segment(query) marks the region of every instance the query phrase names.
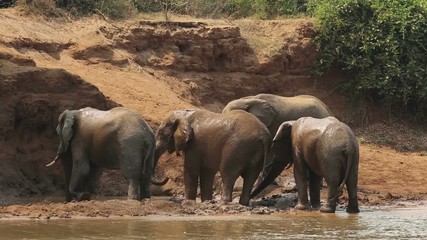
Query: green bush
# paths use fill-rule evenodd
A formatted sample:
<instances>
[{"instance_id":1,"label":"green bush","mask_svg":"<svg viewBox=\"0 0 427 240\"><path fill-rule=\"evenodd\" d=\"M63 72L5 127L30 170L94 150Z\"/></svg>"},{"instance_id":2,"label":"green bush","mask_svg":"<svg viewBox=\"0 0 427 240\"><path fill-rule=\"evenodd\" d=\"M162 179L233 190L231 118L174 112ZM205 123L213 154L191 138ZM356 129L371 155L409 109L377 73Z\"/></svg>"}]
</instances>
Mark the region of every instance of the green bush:
<instances>
[{"instance_id":1,"label":"green bush","mask_svg":"<svg viewBox=\"0 0 427 240\"><path fill-rule=\"evenodd\" d=\"M56 5L61 8L65 9L74 13L74 14L82 16L90 14L96 11L98 11L107 16L114 19L125 18L131 15L136 11L135 2L132 0L56 0Z\"/></svg>"},{"instance_id":2,"label":"green bush","mask_svg":"<svg viewBox=\"0 0 427 240\"><path fill-rule=\"evenodd\" d=\"M108 16L115 19L124 18L128 17L136 13L136 9L131 0L103 0L103 1L96 2L96 7L99 11Z\"/></svg>"},{"instance_id":3,"label":"green bush","mask_svg":"<svg viewBox=\"0 0 427 240\"><path fill-rule=\"evenodd\" d=\"M158 12L162 10L162 2L158 0L135 0L133 1L135 6L139 12Z\"/></svg>"},{"instance_id":4,"label":"green bush","mask_svg":"<svg viewBox=\"0 0 427 240\"><path fill-rule=\"evenodd\" d=\"M305 13L306 11L306 5L308 1L309 0L266 0L269 4L270 15L273 16L281 16L294 15L300 13Z\"/></svg>"},{"instance_id":5,"label":"green bush","mask_svg":"<svg viewBox=\"0 0 427 240\"><path fill-rule=\"evenodd\" d=\"M304 13L306 10L306 5L309 0L228 0L227 3L227 10L231 13L238 13L237 16L240 17L246 17L254 15L262 19L268 19L273 18L279 16L283 16L294 15L300 13Z\"/></svg>"},{"instance_id":6,"label":"green bush","mask_svg":"<svg viewBox=\"0 0 427 240\"><path fill-rule=\"evenodd\" d=\"M33 12L40 12L43 14L44 9L38 9L41 4L45 8L45 3L49 3L49 7L57 6L68 11L77 16L86 16L95 12L104 14L106 16L114 19L121 18L125 18L132 15L135 11L144 12L159 12L167 10L167 13L185 14L197 17L212 17L216 18L231 15L235 18L248 17L254 16L261 19L270 19L278 16L293 15L306 11L305 5L308 0L190 0L95 0L18 0L21 6L27 6ZM0 0L0 7L8 7L15 1L6 1L2 5Z\"/></svg>"},{"instance_id":7,"label":"green bush","mask_svg":"<svg viewBox=\"0 0 427 240\"><path fill-rule=\"evenodd\" d=\"M16 0L0 0L0 8L7 8L13 6L15 4Z\"/></svg>"},{"instance_id":8,"label":"green bush","mask_svg":"<svg viewBox=\"0 0 427 240\"><path fill-rule=\"evenodd\" d=\"M319 75L329 69L337 67L346 71L349 77L343 85L343 89L347 95L355 99L371 99L385 103L397 110L408 110L415 114L426 113L427 107L427 5L425 0L312 0L309 4L309 10L316 16L318 21L315 42L319 50L318 61L315 71Z\"/></svg>"}]
</instances>

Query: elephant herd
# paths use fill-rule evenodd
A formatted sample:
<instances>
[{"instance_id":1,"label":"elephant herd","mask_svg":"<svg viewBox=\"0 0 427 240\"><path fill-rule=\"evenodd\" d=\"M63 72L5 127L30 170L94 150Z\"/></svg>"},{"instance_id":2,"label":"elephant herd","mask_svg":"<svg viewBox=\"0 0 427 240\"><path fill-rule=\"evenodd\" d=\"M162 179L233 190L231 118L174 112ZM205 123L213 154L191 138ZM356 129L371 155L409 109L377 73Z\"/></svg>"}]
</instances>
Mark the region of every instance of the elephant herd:
<instances>
[{"instance_id":1,"label":"elephant herd","mask_svg":"<svg viewBox=\"0 0 427 240\"><path fill-rule=\"evenodd\" d=\"M283 170L293 165L293 169L298 195L297 209L318 209L322 212L335 212L337 198L346 184L349 199L347 213L359 213L357 194L359 152L357 140L349 127L332 116L327 106L316 97L305 95L286 97L269 94L259 94L234 100L228 103L220 114L204 110L179 110L171 111L161 124L156 134L139 114L126 108L118 107L105 112L89 107L77 110L66 110L60 114L56 131L60 140L56 158L48 166L52 165L60 158L64 170L65 180L65 201L78 200L88 200L95 187L101 168L122 170L129 183L128 199L141 199L150 197L150 183L163 186L169 179L156 179L154 172L159 158L166 152L184 156L184 174L185 198L195 201L199 184L201 201L212 200L215 173L220 172L222 183L221 199L224 203L232 201L232 191L238 177L243 177L243 186L239 204L249 205L249 201L274 181ZM323 177L328 185L328 197L324 206L320 207L320 191Z\"/></svg>"}]
</instances>

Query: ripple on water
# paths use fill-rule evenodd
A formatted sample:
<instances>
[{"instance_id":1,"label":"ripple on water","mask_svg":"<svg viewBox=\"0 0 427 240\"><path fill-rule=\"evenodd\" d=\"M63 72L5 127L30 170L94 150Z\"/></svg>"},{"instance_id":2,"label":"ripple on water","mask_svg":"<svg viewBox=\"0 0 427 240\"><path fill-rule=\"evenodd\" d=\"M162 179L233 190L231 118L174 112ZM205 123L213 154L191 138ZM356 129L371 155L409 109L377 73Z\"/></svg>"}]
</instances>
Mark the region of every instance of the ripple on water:
<instances>
[{"instance_id":1,"label":"ripple on water","mask_svg":"<svg viewBox=\"0 0 427 240\"><path fill-rule=\"evenodd\" d=\"M51 220L3 221L0 225L0 239L209 239L213 237L221 239L335 239L352 239L393 238L401 239L403 238L420 239L427 236L427 207L412 209L404 209L365 211L355 215L348 214L343 211L339 211L335 214L323 214L316 212L304 214L287 214L271 216L256 215L244 216L202 217L161 217L153 216L135 219L100 219L72 220Z\"/></svg>"}]
</instances>

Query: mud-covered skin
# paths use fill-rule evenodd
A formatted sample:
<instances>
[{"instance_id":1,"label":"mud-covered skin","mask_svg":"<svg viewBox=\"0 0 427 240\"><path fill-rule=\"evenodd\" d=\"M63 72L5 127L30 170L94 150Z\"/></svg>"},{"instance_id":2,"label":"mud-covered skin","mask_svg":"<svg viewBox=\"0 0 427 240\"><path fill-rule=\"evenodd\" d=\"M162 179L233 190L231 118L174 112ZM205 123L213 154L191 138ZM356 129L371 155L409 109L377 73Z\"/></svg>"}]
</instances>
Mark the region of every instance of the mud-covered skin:
<instances>
[{"instance_id":1,"label":"mud-covered skin","mask_svg":"<svg viewBox=\"0 0 427 240\"><path fill-rule=\"evenodd\" d=\"M155 140L153 131L138 113L122 107L114 108L108 111L102 111L89 107L78 110L66 110L59 115L57 131L60 141L57 156L61 158L65 176L65 192L66 202L74 198L78 200L90 200L90 193L94 192L97 179L102 168L111 169L121 169L129 181L128 198L133 199L150 198L150 180L153 175Z\"/></svg>"},{"instance_id":2,"label":"mud-covered skin","mask_svg":"<svg viewBox=\"0 0 427 240\"><path fill-rule=\"evenodd\" d=\"M320 207L320 193L322 178L325 178L328 188L328 197L325 205L320 208L320 212L326 212L331 213L335 211L338 196L344 185L348 186L347 187L349 201L348 203L347 212L354 213L359 212L357 194L358 171L359 157L359 148L357 140L352 131L347 125L332 117L320 119L308 117L304 117L294 121L288 121L283 123L279 128L274 138L271 150L274 156L273 162L269 167L268 172L264 179L251 195L254 196L261 191L278 176L285 167L294 164L293 168L295 180L298 192L298 203L296 207L298 209L304 210L309 208L311 203L311 207L316 209ZM310 185L310 203L308 199L307 189Z\"/></svg>"},{"instance_id":3,"label":"mud-covered skin","mask_svg":"<svg viewBox=\"0 0 427 240\"><path fill-rule=\"evenodd\" d=\"M239 202L244 205L249 205L249 196L253 186L266 161L271 140L268 130L261 122L252 115L243 111L235 111L224 114L215 113L203 110L197 110L185 111L180 110L171 112L161 124L156 135L156 161L166 150L170 153L175 152L184 156L184 172L185 194L187 199L196 200L198 182L200 178L201 201L212 200L213 186L215 174L219 171L222 179L222 201L231 203L233 187L237 178L241 175L244 180L242 192Z\"/></svg>"}]
</instances>

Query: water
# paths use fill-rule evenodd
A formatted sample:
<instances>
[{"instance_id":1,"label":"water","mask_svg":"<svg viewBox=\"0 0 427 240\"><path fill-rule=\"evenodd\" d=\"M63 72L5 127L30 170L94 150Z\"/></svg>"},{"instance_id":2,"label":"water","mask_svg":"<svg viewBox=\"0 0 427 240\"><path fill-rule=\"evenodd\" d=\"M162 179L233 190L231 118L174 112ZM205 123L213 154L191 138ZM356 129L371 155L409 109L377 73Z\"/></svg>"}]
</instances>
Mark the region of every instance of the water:
<instances>
[{"instance_id":1,"label":"water","mask_svg":"<svg viewBox=\"0 0 427 240\"><path fill-rule=\"evenodd\" d=\"M271 216L257 215L246 216L174 217L159 217L153 216L136 219L110 219L50 220L8 220L0 221L0 239L146 239L210 239L214 238L219 239L350 239L427 239L427 208L419 208L417 209L397 209L389 211L364 211L357 215L350 215L341 211L334 214L323 214L316 212L296 215L288 214Z\"/></svg>"}]
</instances>

